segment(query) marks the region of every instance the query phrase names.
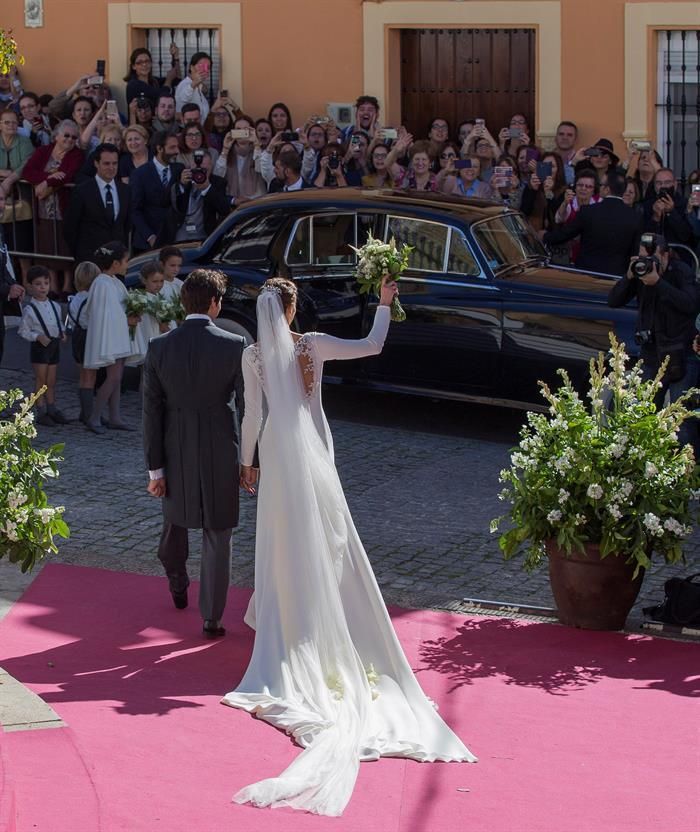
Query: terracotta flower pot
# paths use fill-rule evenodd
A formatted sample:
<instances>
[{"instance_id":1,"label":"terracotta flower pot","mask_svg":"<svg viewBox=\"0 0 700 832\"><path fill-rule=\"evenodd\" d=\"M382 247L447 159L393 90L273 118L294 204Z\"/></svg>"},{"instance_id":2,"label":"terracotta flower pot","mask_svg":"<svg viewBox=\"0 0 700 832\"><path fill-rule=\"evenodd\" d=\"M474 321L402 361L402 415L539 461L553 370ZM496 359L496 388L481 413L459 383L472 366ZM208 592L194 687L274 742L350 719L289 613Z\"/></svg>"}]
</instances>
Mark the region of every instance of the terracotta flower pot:
<instances>
[{"instance_id":1,"label":"terracotta flower pot","mask_svg":"<svg viewBox=\"0 0 700 832\"><path fill-rule=\"evenodd\" d=\"M635 565L625 563L625 557L612 554L603 559L600 558L600 550L598 544L587 544L585 554L574 550L569 556L552 541L546 541L546 549L549 560L549 570L551 586L561 623L585 629L604 630L621 630L640 590L644 575L644 568L640 569L638 576L632 580Z\"/></svg>"}]
</instances>

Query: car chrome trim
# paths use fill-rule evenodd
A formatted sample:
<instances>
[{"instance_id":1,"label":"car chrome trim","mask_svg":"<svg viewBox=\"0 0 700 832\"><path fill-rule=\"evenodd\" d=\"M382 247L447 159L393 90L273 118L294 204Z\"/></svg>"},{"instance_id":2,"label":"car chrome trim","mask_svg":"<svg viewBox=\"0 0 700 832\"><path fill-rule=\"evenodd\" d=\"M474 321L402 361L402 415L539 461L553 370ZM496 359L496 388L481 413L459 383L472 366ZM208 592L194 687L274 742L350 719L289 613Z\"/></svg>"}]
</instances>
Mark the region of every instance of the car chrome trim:
<instances>
[{"instance_id":1,"label":"car chrome trim","mask_svg":"<svg viewBox=\"0 0 700 832\"><path fill-rule=\"evenodd\" d=\"M466 288L472 288L500 292L499 287L486 283L467 283L459 281L434 278L425 278L413 277L405 273L400 278L401 282L414 282L428 284L442 285Z\"/></svg>"},{"instance_id":2,"label":"car chrome trim","mask_svg":"<svg viewBox=\"0 0 700 832\"><path fill-rule=\"evenodd\" d=\"M403 384L379 382L365 379L354 381L335 376L324 376L323 383L368 389L373 389L439 399L458 401L497 406L536 412L547 412L548 406L535 403L496 397L484 396L409 385Z\"/></svg>"}]
</instances>

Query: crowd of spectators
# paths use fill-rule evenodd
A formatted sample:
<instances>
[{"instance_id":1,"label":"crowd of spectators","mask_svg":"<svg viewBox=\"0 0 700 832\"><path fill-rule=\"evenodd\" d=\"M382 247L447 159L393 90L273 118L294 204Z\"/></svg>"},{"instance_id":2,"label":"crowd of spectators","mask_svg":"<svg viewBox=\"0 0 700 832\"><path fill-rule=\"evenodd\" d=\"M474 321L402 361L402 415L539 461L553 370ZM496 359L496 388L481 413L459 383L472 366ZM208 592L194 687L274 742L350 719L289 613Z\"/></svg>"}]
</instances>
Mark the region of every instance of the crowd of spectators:
<instances>
[{"instance_id":1,"label":"crowd of spectators","mask_svg":"<svg viewBox=\"0 0 700 832\"><path fill-rule=\"evenodd\" d=\"M121 238L135 254L182 241L202 239L228 211L266 193L315 187L390 187L494 200L522 211L549 245L555 264L581 264L581 239L571 234L584 207L598 205L608 196L620 198L638 217L640 229L695 249L700 238L700 171L693 171L682 189L675 174L648 143L632 144L619 155L610 139L601 138L591 146L580 146L577 126L569 120L558 125L552 150L537 147L527 116L515 112L507 125L487 125L483 119L466 119L454 128L442 117L431 118L422 135L413 135L403 126L385 127L377 100L369 95L357 98L354 124L341 129L325 114L296 120L283 101L273 104L264 118L244 114L225 89L210 97L211 57L202 51L193 54L183 72L174 46L172 69L165 78L154 78L152 57L145 47L134 50L125 82L127 111L121 114L104 79L86 76L54 96L25 91L17 75L0 77L0 187L7 200L1 219L6 245L11 250L81 259L86 247ZM70 259L49 262L52 293L65 295L73 289ZM31 262L26 258L16 263L24 279ZM88 233L83 219L93 214ZM624 182L624 193L618 194L620 176ZM94 219L98 208L104 208L104 216Z\"/></svg>"}]
</instances>

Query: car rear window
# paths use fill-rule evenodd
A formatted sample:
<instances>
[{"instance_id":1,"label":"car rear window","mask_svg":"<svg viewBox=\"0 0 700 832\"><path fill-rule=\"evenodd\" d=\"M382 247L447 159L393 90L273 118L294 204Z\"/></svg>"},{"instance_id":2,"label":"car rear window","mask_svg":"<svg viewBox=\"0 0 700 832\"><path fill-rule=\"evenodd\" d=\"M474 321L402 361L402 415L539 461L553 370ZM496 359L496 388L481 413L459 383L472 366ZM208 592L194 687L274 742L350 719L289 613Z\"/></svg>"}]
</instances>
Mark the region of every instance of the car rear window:
<instances>
[{"instance_id":1,"label":"car rear window","mask_svg":"<svg viewBox=\"0 0 700 832\"><path fill-rule=\"evenodd\" d=\"M219 263L253 265L264 264L268 263L270 244L286 219L284 213L280 211L267 214L258 214L233 226L229 232L221 239L218 250L213 257L213 261Z\"/></svg>"}]
</instances>

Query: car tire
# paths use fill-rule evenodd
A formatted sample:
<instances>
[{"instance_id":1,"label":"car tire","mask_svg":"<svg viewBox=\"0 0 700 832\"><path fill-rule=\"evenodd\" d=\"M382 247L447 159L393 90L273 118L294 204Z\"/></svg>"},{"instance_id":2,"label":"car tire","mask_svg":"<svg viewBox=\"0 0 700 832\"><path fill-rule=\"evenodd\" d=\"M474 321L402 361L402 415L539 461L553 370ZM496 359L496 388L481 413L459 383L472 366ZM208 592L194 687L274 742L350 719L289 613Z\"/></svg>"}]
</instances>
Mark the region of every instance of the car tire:
<instances>
[{"instance_id":1,"label":"car tire","mask_svg":"<svg viewBox=\"0 0 700 832\"><path fill-rule=\"evenodd\" d=\"M226 331L243 337L247 346L255 342L255 336L244 325L232 320L224 318L217 318L214 323L220 328Z\"/></svg>"}]
</instances>

